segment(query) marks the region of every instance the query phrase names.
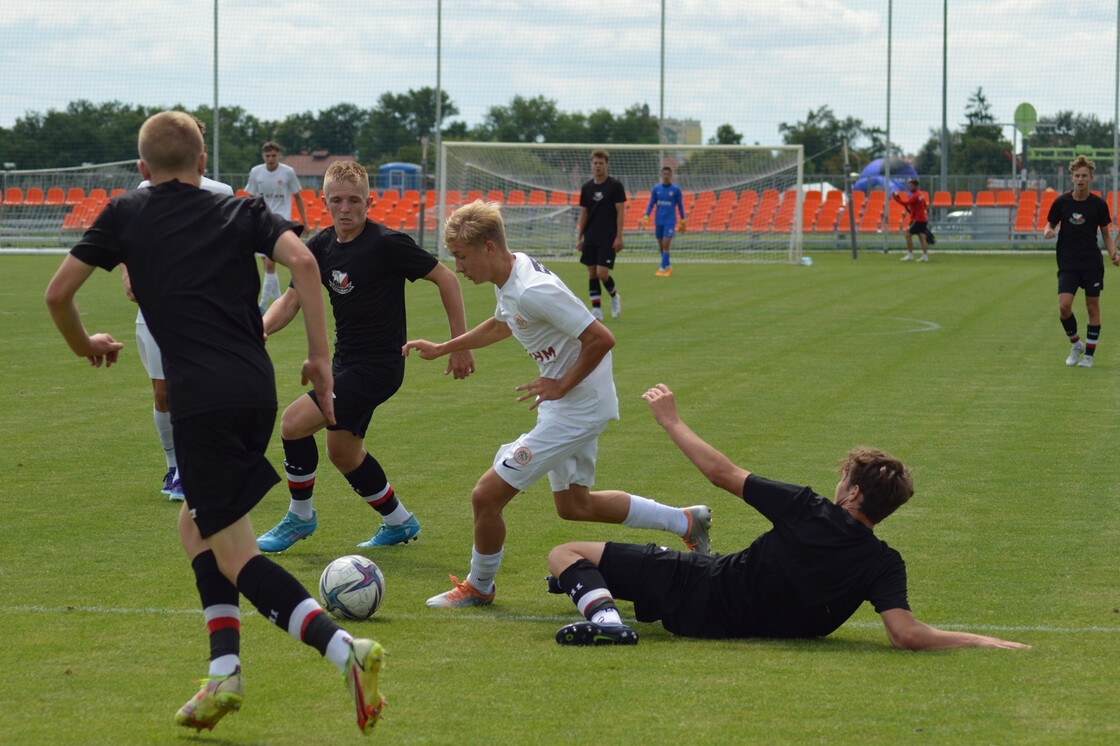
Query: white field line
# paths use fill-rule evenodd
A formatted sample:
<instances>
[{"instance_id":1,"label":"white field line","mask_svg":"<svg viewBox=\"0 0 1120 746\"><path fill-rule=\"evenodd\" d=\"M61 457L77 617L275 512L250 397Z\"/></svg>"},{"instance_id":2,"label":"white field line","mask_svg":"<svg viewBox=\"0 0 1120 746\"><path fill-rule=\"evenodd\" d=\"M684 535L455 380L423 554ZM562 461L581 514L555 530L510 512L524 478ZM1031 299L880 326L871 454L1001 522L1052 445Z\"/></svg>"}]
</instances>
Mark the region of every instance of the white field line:
<instances>
[{"instance_id":1,"label":"white field line","mask_svg":"<svg viewBox=\"0 0 1120 746\"><path fill-rule=\"evenodd\" d=\"M425 614L403 613L381 613L376 617L388 620L432 620L453 619L480 620L495 622L540 622L563 623L576 620L575 611L567 615L527 615L496 612L491 613L471 612L436 612ZM36 605L16 605L12 606L0 606L0 613L41 613L60 614L65 613L115 615L202 615L201 609L166 609L153 607L125 608L94 606L65 606L55 607ZM938 629L971 631L998 632L1080 633L1087 632L1120 633L1120 626L1107 626L1022 625L1000 625L957 623L932 623ZM843 626L858 629L882 629L882 624L878 622L848 622ZM257 615L253 609L242 609L242 617Z\"/></svg>"}]
</instances>

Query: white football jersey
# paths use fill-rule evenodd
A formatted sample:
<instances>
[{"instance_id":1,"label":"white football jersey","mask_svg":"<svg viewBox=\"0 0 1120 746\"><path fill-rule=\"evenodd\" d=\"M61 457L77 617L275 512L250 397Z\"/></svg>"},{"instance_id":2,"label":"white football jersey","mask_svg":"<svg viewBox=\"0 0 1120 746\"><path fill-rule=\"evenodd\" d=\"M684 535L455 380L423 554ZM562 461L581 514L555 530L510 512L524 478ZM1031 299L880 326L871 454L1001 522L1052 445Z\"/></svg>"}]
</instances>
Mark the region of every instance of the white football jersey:
<instances>
[{"instance_id":1,"label":"white football jersey","mask_svg":"<svg viewBox=\"0 0 1120 746\"><path fill-rule=\"evenodd\" d=\"M538 364L541 376L559 380L574 363L580 354L581 344L578 337L595 320L590 312L559 278L534 259L518 251L509 279L502 288L495 286L497 304L494 316L499 321L506 323L527 352ZM618 402L613 377L612 355L609 351L596 368L560 400L542 402L537 411L585 426L592 422L619 419Z\"/></svg>"},{"instance_id":2,"label":"white football jersey","mask_svg":"<svg viewBox=\"0 0 1120 746\"><path fill-rule=\"evenodd\" d=\"M295 171L290 166L280 163L275 171L269 171L266 164L261 163L251 169L246 189L250 195L263 197L270 211L288 220L292 220L292 196L300 192L301 186Z\"/></svg>"}]
</instances>

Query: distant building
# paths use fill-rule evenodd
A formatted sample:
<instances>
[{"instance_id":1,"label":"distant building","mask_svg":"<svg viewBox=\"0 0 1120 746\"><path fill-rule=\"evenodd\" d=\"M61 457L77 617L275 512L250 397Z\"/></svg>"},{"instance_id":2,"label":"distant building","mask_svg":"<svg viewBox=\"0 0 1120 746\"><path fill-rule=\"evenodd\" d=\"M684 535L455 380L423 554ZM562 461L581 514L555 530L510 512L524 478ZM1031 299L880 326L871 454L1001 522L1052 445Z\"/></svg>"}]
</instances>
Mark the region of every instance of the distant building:
<instances>
[{"instance_id":1,"label":"distant building","mask_svg":"<svg viewBox=\"0 0 1120 746\"><path fill-rule=\"evenodd\" d=\"M342 160L356 160L353 155L343 154L333 155L325 150L318 150L309 154L305 152L293 155L287 155L282 158L282 162L294 169L304 188L315 189L321 189L325 173L328 167L334 162Z\"/></svg>"},{"instance_id":2,"label":"distant building","mask_svg":"<svg viewBox=\"0 0 1120 746\"><path fill-rule=\"evenodd\" d=\"M665 118L662 122L662 131L665 144L703 145L701 122L697 120L682 120L670 118Z\"/></svg>"}]
</instances>

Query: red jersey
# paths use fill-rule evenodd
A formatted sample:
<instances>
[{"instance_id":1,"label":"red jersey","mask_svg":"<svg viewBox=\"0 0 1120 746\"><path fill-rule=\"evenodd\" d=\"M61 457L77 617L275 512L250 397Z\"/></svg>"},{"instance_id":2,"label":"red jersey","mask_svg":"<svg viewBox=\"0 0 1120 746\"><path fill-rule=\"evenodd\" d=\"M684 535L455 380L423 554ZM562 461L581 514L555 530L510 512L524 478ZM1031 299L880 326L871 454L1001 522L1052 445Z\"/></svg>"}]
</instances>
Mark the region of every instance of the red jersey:
<instances>
[{"instance_id":1,"label":"red jersey","mask_svg":"<svg viewBox=\"0 0 1120 746\"><path fill-rule=\"evenodd\" d=\"M925 195L921 191L916 191L906 200L901 199L897 193L892 195L893 199L903 205L909 210L912 221L921 222L928 222L927 205L927 200Z\"/></svg>"}]
</instances>

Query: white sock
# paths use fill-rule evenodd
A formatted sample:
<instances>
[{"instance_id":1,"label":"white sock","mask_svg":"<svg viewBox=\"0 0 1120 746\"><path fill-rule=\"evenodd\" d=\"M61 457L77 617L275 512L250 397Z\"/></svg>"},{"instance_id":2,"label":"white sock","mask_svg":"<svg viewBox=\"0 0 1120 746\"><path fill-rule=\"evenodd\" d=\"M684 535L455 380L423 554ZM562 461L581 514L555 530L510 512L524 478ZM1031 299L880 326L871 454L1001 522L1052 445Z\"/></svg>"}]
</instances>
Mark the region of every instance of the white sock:
<instances>
[{"instance_id":1,"label":"white sock","mask_svg":"<svg viewBox=\"0 0 1120 746\"><path fill-rule=\"evenodd\" d=\"M289 511L295 514L304 521L309 521L313 515L312 497L304 500L290 499Z\"/></svg>"},{"instance_id":2,"label":"white sock","mask_svg":"<svg viewBox=\"0 0 1120 746\"><path fill-rule=\"evenodd\" d=\"M265 273L263 286L264 290L269 300L277 300L280 296L280 288L277 273Z\"/></svg>"},{"instance_id":3,"label":"white sock","mask_svg":"<svg viewBox=\"0 0 1120 746\"><path fill-rule=\"evenodd\" d=\"M494 591L494 580L500 566L504 549L494 554L485 555L480 553L472 547L471 571L468 575L467 580L475 589L484 594L488 594Z\"/></svg>"},{"instance_id":4,"label":"white sock","mask_svg":"<svg viewBox=\"0 0 1120 746\"><path fill-rule=\"evenodd\" d=\"M163 448L168 469L177 468L177 462L173 438L171 420L169 412L160 412L153 406L153 416L161 444Z\"/></svg>"},{"instance_id":5,"label":"white sock","mask_svg":"<svg viewBox=\"0 0 1120 746\"><path fill-rule=\"evenodd\" d=\"M328 644L325 657L338 668L340 672L345 672L350 652L350 644L353 638L349 633L340 628L334 634Z\"/></svg>"},{"instance_id":6,"label":"white sock","mask_svg":"<svg viewBox=\"0 0 1120 746\"><path fill-rule=\"evenodd\" d=\"M590 620L595 623L605 625L614 625L623 624L617 608L603 609L593 614Z\"/></svg>"},{"instance_id":7,"label":"white sock","mask_svg":"<svg viewBox=\"0 0 1120 746\"><path fill-rule=\"evenodd\" d=\"M240 664L239 656L235 654L226 654L214 659L210 661L208 676L215 677L228 676L234 672Z\"/></svg>"},{"instance_id":8,"label":"white sock","mask_svg":"<svg viewBox=\"0 0 1120 746\"><path fill-rule=\"evenodd\" d=\"M627 527L668 531L678 536L684 536L688 526L688 519L683 509L660 504L653 500L637 495L631 494L629 513L623 523Z\"/></svg>"},{"instance_id":9,"label":"white sock","mask_svg":"<svg viewBox=\"0 0 1120 746\"><path fill-rule=\"evenodd\" d=\"M391 526L396 526L404 524L410 519L412 514L404 507L403 503L400 503L398 497L398 506L390 513L382 517L386 525Z\"/></svg>"}]
</instances>

